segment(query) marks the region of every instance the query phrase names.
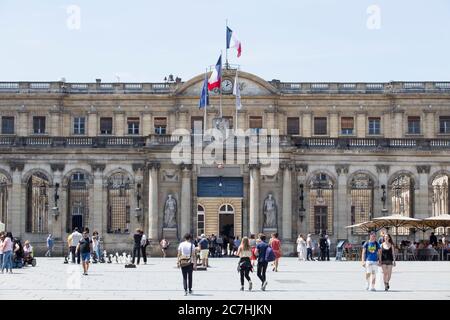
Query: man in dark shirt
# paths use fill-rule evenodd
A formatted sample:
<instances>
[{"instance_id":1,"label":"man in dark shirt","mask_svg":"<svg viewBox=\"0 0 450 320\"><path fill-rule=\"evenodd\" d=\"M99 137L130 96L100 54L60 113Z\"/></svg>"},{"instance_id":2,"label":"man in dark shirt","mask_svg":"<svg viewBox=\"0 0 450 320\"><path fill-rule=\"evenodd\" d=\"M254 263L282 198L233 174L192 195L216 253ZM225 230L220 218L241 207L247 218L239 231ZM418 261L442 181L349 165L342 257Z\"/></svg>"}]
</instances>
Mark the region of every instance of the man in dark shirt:
<instances>
[{"instance_id":1,"label":"man in dark shirt","mask_svg":"<svg viewBox=\"0 0 450 320\"><path fill-rule=\"evenodd\" d=\"M268 264L265 257L266 257L266 251L269 245L265 242L267 237L263 234L259 234L259 237L260 241L256 246L256 254L258 258L257 261L258 261L257 266L257 275L260 280L262 281L261 289L264 292L268 283L266 280L266 272Z\"/></svg>"},{"instance_id":2,"label":"man in dark shirt","mask_svg":"<svg viewBox=\"0 0 450 320\"><path fill-rule=\"evenodd\" d=\"M202 262L202 266L208 267L208 256L209 252L208 248L209 244L205 234L203 234L201 235L201 239L198 244L198 245L200 252L200 257Z\"/></svg>"},{"instance_id":3,"label":"man in dark shirt","mask_svg":"<svg viewBox=\"0 0 450 320\"><path fill-rule=\"evenodd\" d=\"M430 244L434 247L436 247L438 243L437 237L435 235L433 231L430 236Z\"/></svg>"},{"instance_id":4,"label":"man in dark shirt","mask_svg":"<svg viewBox=\"0 0 450 320\"><path fill-rule=\"evenodd\" d=\"M82 238L77 245L76 250L77 254L81 253L81 257L83 270L83 275L88 275L88 273L90 258L92 250L92 241L89 237L89 229L85 228L82 235Z\"/></svg>"},{"instance_id":5,"label":"man in dark shirt","mask_svg":"<svg viewBox=\"0 0 450 320\"><path fill-rule=\"evenodd\" d=\"M132 260L132 264L135 264L135 258L137 254L137 262L138 266L140 262L141 242L143 233L140 232L142 231L138 228L137 227L136 232L133 236L134 242Z\"/></svg>"}]
</instances>

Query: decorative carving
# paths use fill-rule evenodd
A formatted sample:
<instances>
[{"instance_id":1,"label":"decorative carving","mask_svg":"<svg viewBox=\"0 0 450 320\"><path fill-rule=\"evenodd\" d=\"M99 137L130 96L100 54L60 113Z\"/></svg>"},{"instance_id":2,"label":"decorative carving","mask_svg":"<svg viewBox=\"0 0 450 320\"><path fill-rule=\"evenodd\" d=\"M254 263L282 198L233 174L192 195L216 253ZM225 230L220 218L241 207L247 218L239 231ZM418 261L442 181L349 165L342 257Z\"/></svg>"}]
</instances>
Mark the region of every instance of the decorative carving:
<instances>
[{"instance_id":1,"label":"decorative carving","mask_svg":"<svg viewBox=\"0 0 450 320\"><path fill-rule=\"evenodd\" d=\"M285 170L285 169L289 170L293 170L294 169L294 165L290 162L286 161L285 162L281 162L279 166L281 170Z\"/></svg>"},{"instance_id":2,"label":"decorative carving","mask_svg":"<svg viewBox=\"0 0 450 320\"><path fill-rule=\"evenodd\" d=\"M105 164L104 164L95 163L91 164L92 171L95 172L99 171L102 172L105 170L106 166Z\"/></svg>"},{"instance_id":3,"label":"decorative carving","mask_svg":"<svg viewBox=\"0 0 450 320\"><path fill-rule=\"evenodd\" d=\"M388 165L376 165L376 169L378 173L387 173L385 174L389 173L389 170L390 166Z\"/></svg>"},{"instance_id":4,"label":"decorative carving","mask_svg":"<svg viewBox=\"0 0 450 320\"><path fill-rule=\"evenodd\" d=\"M50 164L51 169L53 172L58 171L62 172L63 170L64 172L65 164L63 163L52 163L54 164Z\"/></svg>"},{"instance_id":5,"label":"decorative carving","mask_svg":"<svg viewBox=\"0 0 450 320\"><path fill-rule=\"evenodd\" d=\"M176 200L171 196L173 195L169 194L164 207L164 227L167 228L176 228L176 219L177 205Z\"/></svg>"},{"instance_id":6,"label":"decorative carving","mask_svg":"<svg viewBox=\"0 0 450 320\"><path fill-rule=\"evenodd\" d=\"M145 168L145 164L141 163L134 163L133 162L132 167L133 172L143 171Z\"/></svg>"},{"instance_id":7,"label":"decorative carving","mask_svg":"<svg viewBox=\"0 0 450 320\"><path fill-rule=\"evenodd\" d=\"M335 165L335 168L338 175L344 174L348 174L349 169L349 165L347 164L342 164L340 165Z\"/></svg>"},{"instance_id":8,"label":"decorative carving","mask_svg":"<svg viewBox=\"0 0 450 320\"><path fill-rule=\"evenodd\" d=\"M162 170L162 180L166 182L177 182L179 179L179 177L177 173L177 170L173 169L166 169Z\"/></svg>"},{"instance_id":9,"label":"decorative carving","mask_svg":"<svg viewBox=\"0 0 450 320\"><path fill-rule=\"evenodd\" d=\"M9 164L11 171L23 171L25 163L20 161L10 161Z\"/></svg>"},{"instance_id":10,"label":"decorative carving","mask_svg":"<svg viewBox=\"0 0 450 320\"><path fill-rule=\"evenodd\" d=\"M192 164L189 164L183 163L181 164L180 165L180 169L183 170L187 170L191 171L192 169Z\"/></svg>"},{"instance_id":11,"label":"decorative carving","mask_svg":"<svg viewBox=\"0 0 450 320\"><path fill-rule=\"evenodd\" d=\"M258 163L256 164L248 164L248 168L251 170L254 169L260 169L261 165Z\"/></svg>"},{"instance_id":12,"label":"decorative carving","mask_svg":"<svg viewBox=\"0 0 450 320\"><path fill-rule=\"evenodd\" d=\"M262 181L265 182L269 182L271 183L278 182L278 175L276 174L274 175L262 175Z\"/></svg>"},{"instance_id":13,"label":"decorative carving","mask_svg":"<svg viewBox=\"0 0 450 320\"><path fill-rule=\"evenodd\" d=\"M417 166L417 172L420 174L429 174L430 172L430 167L432 166L428 165L419 165L421 166Z\"/></svg>"},{"instance_id":14,"label":"decorative carving","mask_svg":"<svg viewBox=\"0 0 450 320\"><path fill-rule=\"evenodd\" d=\"M308 171L308 165L306 164L295 164L295 170L300 173L306 174Z\"/></svg>"},{"instance_id":15,"label":"decorative carving","mask_svg":"<svg viewBox=\"0 0 450 320\"><path fill-rule=\"evenodd\" d=\"M268 195L264 201L263 209L264 217L265 217L264 226L266 228L276 228L276 224L277 218L276 220L277 214L277 208L275 200L272 195L273 194L268 194Z\"/></svg>"},{"instance_id":16,"label":"decorative carving","mask_svg":"<svg viewBox=\"0 0 450 320\"><path fill-rule=\"evenodd\" d=\"M147 167L150 171L152 169L159 170L161 166L160 163L161 162L155 161L151 161L147 163Z\"/></svg>"}]
</instances>

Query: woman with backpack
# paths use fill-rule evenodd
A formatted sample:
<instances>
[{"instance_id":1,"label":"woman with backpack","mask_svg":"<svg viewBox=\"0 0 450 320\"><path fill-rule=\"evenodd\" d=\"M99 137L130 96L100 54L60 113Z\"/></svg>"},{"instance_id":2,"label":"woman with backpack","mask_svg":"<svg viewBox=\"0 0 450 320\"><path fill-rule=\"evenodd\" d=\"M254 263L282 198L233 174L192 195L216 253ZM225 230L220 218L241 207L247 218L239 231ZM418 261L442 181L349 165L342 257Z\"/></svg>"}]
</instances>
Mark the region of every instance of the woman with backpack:
<instances>
[{"instance_id":1,"label":"woman with backpack","mask_svg":"<svg viewBox=\"0 0 450 320\"><path fill-rule=\"evenodd\" d=\"M238 247L237 254L240 258L238 266L238 272L240 273L241 287L240 291L244 291L244 277L249 283L249 291L253 290L252 289L252 282L249 273L253 271L253 267L250 259L252 255L252 253L248 237L243 237L240 246Z\"/></svg>"},{"instance_id":2,"label":"woman with backpack","mask_svg":"<svg viewBox=\"0 0 450 320\"><path fill-rule=\"evenodd\" d=\"M273 233L271 236L271 241L270 239L269 245L272 249L275 255L275 260L273 264L273 271L278 272L279 259L280 259L282 254L281 247L281 242L278 238L278 233Z\"/></svg>"},{"instance_id":3,"label":"woman with backpack","mask_svg":"<svg viewBox=\"0 0 450 320\"><path fill-rule=\"evenodd\" d=\"M189 294L192 294L192 278L193 270L196 269L196 262L195 255L196 257L195 247L191 240L192 236L188 233L184 237L185 241L181 243L178 248L178 265L181 269L183 277L183 284L185 292L185 296L188 295L188 288L189 290Z\"/></svg>"}]
</instances>

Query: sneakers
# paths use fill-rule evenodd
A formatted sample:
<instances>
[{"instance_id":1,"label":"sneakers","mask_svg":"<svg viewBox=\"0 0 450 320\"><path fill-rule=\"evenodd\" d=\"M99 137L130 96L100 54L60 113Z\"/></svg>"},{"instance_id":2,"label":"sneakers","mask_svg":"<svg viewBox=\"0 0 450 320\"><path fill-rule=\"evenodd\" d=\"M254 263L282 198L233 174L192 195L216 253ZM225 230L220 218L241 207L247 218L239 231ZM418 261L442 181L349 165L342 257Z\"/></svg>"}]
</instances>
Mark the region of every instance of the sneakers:
<instances>
[{"instance_id":1,"label":"sneakers","mask_svg":"<svg viewBox=\"0 0 450 320\"><path fill-rule=\"evenodd\" d=\"M373 287L369 290L371 291L375 291L377 290Z\"/></svg>"},{"instance_id":2,"label":"sneakers","mask_svg":"<svg viewBox=\"0 0 450 320\"><path fill-rule=\"evenodd\" d=\"M189 293L189 294L193 294L193 292L190 288Z\"/></svg>"},{"instance_id":3,"label":"sneakers","mask_svg":"<svg viewBox=\"0 0 450 320\"><path fill-rule=\"evenodd\" d=\"M266 287L268 283L266 280L262 285L261 290L264 291L266 290Z\"/></svg>"},{"instance_id":4,"label":"sneakers","mask_svg":"<svg viewBox=\"0 0 450 320\"><path fill-rule=\"evenodd\" d=\"M185 296L187 296L188 295L188 291L185 291L184 297Z\"/></svg>"},{"instance_id":5,"label":"sneakers","mask_svg":"<svg viewBox=\"0 0 450 320\"><path fill-rule=\"evenodd\" d=\"M244 286L241 286L240 291L244 291Z\"/></svg>"},{"instance_id":6,"label":"sneakers","mask_svg":"<svg viewBox=\"0 0 450 320\"><path fill-rule=\"evenodd\" d=\"M249 291L253 290L252 289L252 283L250 280L249 285Z\"/></svg>"},{"instance_id":7,"label":"sneakers","mask_svg":"<svg viewBox=\"0 0 450 320\"><path fill-rule=\"evenodd\" d=\"M366 288L367 292L370 288L370 286L368 282L367 281Z\"/></svg>"}]
</instances>

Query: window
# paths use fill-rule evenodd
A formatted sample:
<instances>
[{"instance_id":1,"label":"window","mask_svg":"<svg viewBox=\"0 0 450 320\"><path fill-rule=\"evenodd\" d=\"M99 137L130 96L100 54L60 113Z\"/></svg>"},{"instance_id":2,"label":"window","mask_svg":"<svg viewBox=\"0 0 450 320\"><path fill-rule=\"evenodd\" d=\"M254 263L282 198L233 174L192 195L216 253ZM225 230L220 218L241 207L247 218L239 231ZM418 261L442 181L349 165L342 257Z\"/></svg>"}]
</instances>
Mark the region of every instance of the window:
<instances>
[{"instance_id":1,"label":"window","mask_svg":"<svg viewBox=\"0 0 450 320\"><path fill-rule=\"evenodd\" d=\"M68 204L67 209L67 217L66 222L67 232L71 232L76 226L80 231L85 227L89 227L89 191L85 173L80 172L73 173L69 182L67 186Z\"/></svg>"},{"instance_id":2,"label":"window","mask_svg":"<svg viewBox=\"0 0 450 320\"><path fill-rule=\"evenodd\" d=\"M414 182L411 177L405 174L401 174L394 179L391 184L391 196L392 214L396 214L408 217L413 217L414 191ZM398 227L398 234L403 235L409 235L409 229L405 227ZM394 235L396 230L393 230Z\"/></svg>"},{"instance_id":3,"label":"window","mask_svg":"<svg viewBox=\"0 0 450 320\"><path fill-rule=\"evenodd\" d=\"M203 130L204 130L203 123L203 117L196 116L192 116L191 119L191 133L194 134L202 134Z\"/></svg>"},{"instance_id":4,"label":"window","mask_svg":"<svg viewBox=\"0 0 450 320\"><path fill-rule=\"evenodd\" d=\"M1 133L4 134L14 134L14 117L2 117L2 122Z\"/></svg>"},{"instance_id":5,"label":"window","mask_svg":"<svg viewBox=\"0 0 450 320\"><path fill-rule=\"evenodd\" d=\"M228 129L233 129L233 123L234 125L233 118L232 116L231 116L224 116L222 117L228 121Z\"/></svg>"},{"instance_id":6,"label":"window","mask_svg":"<svg viewBox=\"0 0 450 320\"><path fill-rule=\"evenodd\" d=\"M442 116L439 118L440 126L440 133L446 133L446 134L450 133L450 116Z\"/></svg>"},{"instance_id":7,"label":"window","mask_svg":"<svg viewBox=\"0 0 450 320\"><path fill-rule=\"evenodd\" d=\"M316 173L309 183L310 188L309 197L309 204L310 202L309 211L310 219L309 226L310 230L314 230L315 235L324 232L328 234L333 234L333 194L334 184L330 177L325 173Z\"/></svg>"},{"instance_id":8,"label":"window","mask_svg":"<svg viewBox=\"0 0 450 320\"><path fill-rule=\"evenodd\" d=\"M408 117L408 134L420 134L420 117L416 116L412 116Z\"/></svg>"},{"instance_id":9,"label":"window","mask_svg":"<svg viewBox=\"0 0 450 320\"><path fill-rule=\"evenodd\" d=\"M44 134L45 132L45 117L33 117L33 130L34 134Z\"/></svg>"},{"instance_id":10,"label":"window","mask_svg":"<svg viewBox=\"0 0 450 320\"><path fill-rule=\"evenodd\" d=\"M299 118L297 117L288 117L287 120L287 134L290 135L299 135Z\"/></svg>"},{"instance_id":11,"label":"window","mask_svg":"<svg viewBox=\"0 0 450 320\"><path fill-rule=\"evenodd\" d=\"M252 116L249 119L249 126L250 130L254 133L259 133L262 128L262 117L258 117Z\"/></svg>"},{"instance_id":12,"label":"window","mask_svg":"<svg viewBox=\"0 0 450 320\"><path fill-rule=\"evenodd\" d=\"M108 191L107 196L108 214L107 229L108 233L128 233L130 229L130 204L131 200L130 187L131 182L125 173L116 173L108 179Z\"/></svg>"},{"instance_id":13,"label":"window","mask_svg":"<svg viewBox=\"0 0 450 320\"><path fill-rule=\"evenodd\" d=\"M380 135L380 125L381 119L377 117L370 117L368 121L368 134L371 135Z\"/></svg>"},{"instance_id":14,"label":"window","mask_svg":"<svg viewBox=\"0 0 450 320\"><path fill-rule=\"evenodd\" d=\"M83 117L75 117L74 120L74 126L73 133L76 135L84 135L85 133L85 118Z\"/></svg>"},{"instance_id":15,"label":"window","mask_svg":"<svg viewBox=\"0 0 450 320\"><path fill-rule=\"evenodd\" d=\"M432 184L433 193L432 196L432 216L434 217L446 214L448 213L449 203L449 176L446 174L440 174L434 178ZM439 234L445 234L445 228L441 227L434 230Z\"/></svg>"},{"instance_id":16,"label":"window","mask_svg":"<svg viewBox=\"0 0 450 320\"><path fill-rule=\"evenodd\" d=\"M352 177L350 186L351 206L351 224L355 224L364 222L368 221L372 219L373 211L373 197L374 187L373 180L367 175L363 173L359 173ZM353 234L366 234L366 231L360 228L352 229Z\"/></svg>"},{"instance_id":17,"label":"window","mask_svg":"<svg viewBox=\"0 0 450 320\"><path fill-rule=\"evenodd\" d=\"M341 134L344 135L352 135L354 131L354 118L352 117L342 117L341 120Z\"/></svg>"},{"instance_id":18,"label":"window","mask_svg":"<svg viewBox=\"0 0 450 320\"><path fill-rule=\"evenodd\" d=\"M204 206L198 205L197 214L197 236L201 236L200 235L205 233L205 211L203 207Z\"/></svg>"},{"instance_id":19,"label":"window","mask_svg":"<svg viewBox=\"0 0 450 320\"><path fill-rule=\"evenodd\" d=\"M315 117L314 120L314 134L317 135L326 135L327 133L327 118L325 117Z\"/></svg>"},{"instance_id":20,"label":"window","mask_svg":"<svg viewBox=\"0 0 450 320\"><path fill-rule=\"evenodd\" d=\"M135 118L129 118L127 119L128 127L128 134L131 135L139 135L139 129L140 119L137 117L133 117Z\"/></svg>"},{"instance_id":21,"label":"window","mask_svg":"<svg viewBox=\"0 0 450 320\"><path fill-rule=\"evenodd\" d=\"M40 172L37 172L28 179L27 186L27 195L26 204L27 208L26 225L26 232L35 233L48 233L48 211L49 201L48 192L50 187L48 178Z\"/></svg>"},{"instance_id":22,"label":"window","mask_svg":"<svg viewBox=\"0 0 450 320\"><path fill-rule=\"evenodd\" d=\"M106 118L100 118L100 133L104 135L108 135L112 134L112 118L110 117Z\"/></svg>"},{"instance_id":23,"label":"window","mask_svg":"<svg viewBox=\"0 0 450 320\"><path fill-rule=\"evenodd\" d=\"M167 118L163 117L156 117L155 116L154 121L155 134L160 135L165 135L167 131Z\"/></svg>"}]
</instances>

